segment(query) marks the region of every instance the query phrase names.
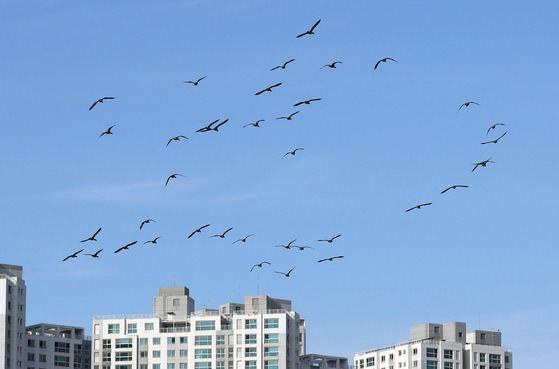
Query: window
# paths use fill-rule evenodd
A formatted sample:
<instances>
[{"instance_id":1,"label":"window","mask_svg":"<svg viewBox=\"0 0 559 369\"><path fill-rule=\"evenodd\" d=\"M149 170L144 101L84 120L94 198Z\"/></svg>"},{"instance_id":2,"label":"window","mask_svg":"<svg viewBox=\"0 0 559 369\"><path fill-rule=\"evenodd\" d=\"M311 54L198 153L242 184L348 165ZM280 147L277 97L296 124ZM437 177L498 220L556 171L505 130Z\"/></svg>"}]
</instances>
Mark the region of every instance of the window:
<instances>
[{"instance_id":1,"label":"window","mask_svg":"<svg viewBox=\"0 0 559 369\"><path fill-rule=\"evenodd\" d=\"M245 329L256 329L257 327L257 320L255 319L246 319L245 322Z\"/></svg>"},{"instance_id":2,"label":"window","mask_svg":"<svg viewBox=\"0 0 559 369\"><path fill-rule=\"evenodd\" d=\"M133 334L137 333L137 324L133 323L134 324L128 324L128 334Z\"/></svg>"},{"instance_id":3,"label":"window","mask_svg":"<svg viewBox=\"0 0 559 369\"><path fill-rule=\"evenodd\" d=\"M381 358L381 362L385 362L386 360L386 359L385 355L382 355Z\"/></svg>"},{"instance_id":4,"label":"window","mask_svg":"<svg viewBox=\"0 0 559 369\"><path fill-rule=\"evenodd\" d=\"M108 327L108 334L119 334L120 332L120 324L109 324Z\"/></svg>"},{"instance_id":5,"label":"window","mask_svg":"<svg viewBox=\"0 0 559 369\"><path fill-rule=\"evenodd\" d=\"M279 328L279 319L277 318L273 318L275 319L265 319L264 329L265 328Z\"/></svg>"},{"instance_id":6,"label":"window","mask_svg":"<svg viewBox=\"0 0 559 369\"><path fill-rule=\"evenodd\" d=\"M418 361L416 360L414 360L412 364L413 367L417 367L418 365Z\"/></svg>"},{"instance_id":7,"label":"window","mask_svg":"<svg viewBox=\"0 0 559 369\"><path fill-rule=\"evenodd\" d=\"M444 359L453 359L453 350L446 350L445 348L444 353Z\"/></svg>"},{"instance_id":8,"label":"window","mask_svg":"<svg viewBox=\"0 0 559 369\"><path fill-rule=\"evenodd\" d=\"M56 366L65 367L69 367L69 357L61 356L55 356L54 359L54 365Z\"/></svg>"},{"instance_id":9,"label":"window","mask_svg":"<svg viewBox=\"0 0 559 369\"><path fill-rule=\"evenodd\" d=\"M140 358L147 358L148 356L148 351L140 351Z\"/></svg>"},{"instance_id":10,"label":"window","mask_svg":"<svg viewBox=\"0 0 559 369\"><path fill-rule=\"evenodd\" d=\"M147 364L140 364L140 369L147 369Z\"/></svg>"},{"instance_id":11,"label":"window","mask_svg":"<svg viewBox=\"0 0 559 369\"><path fill-rule=\"evenodd\" d=\"M245 357L256 357L257 355L257 348L255 347L251 347L249 348L245 348Z\"/></svg>"},{"instance_id":12,"label":"window","mask_svg":"<svg viewBox=\"0 0 559 369\"><path fill-rule=\"evenodd\" d=\"M481 362L485 362L486 360L486 354L484 353L479 353L479 361Z\"/></svg>"},{"instance_id":13,"label":"window","mask_svg":"<svg viewBox=\"0 0 559 369\"><path fill-rule=\"evenodd\" d=\"M94 331L94 335L99 335L100 333L100 326L99 324L95 324L94 326L93 333Z\"/></svg>"},{"instance_id":14,"label":"window","mask_svg":"<svg viewBox=\"0 0 559 369\"><path fill-rule=\"evenodd\" d=\"M105 362L110 362L111 360L111 352L109 351L107 352L103 352L102 355L102 361Z\"/></svg>"},{"instance_id":15,"label":"window","mask_svg":"<svg viewBox=\"0 0 559 369\"><path fill-rule=\"evenodd\" d=\"M279 347L265 347L264 350L264 356L267 357L275 357L279 356Z\"/></svg>"},{"instance_id":16,"label":"window","mask_svg":"<svg viewBox=\"0 0 559 369\"><path fill-rule=\"evenodd\" d=\"M46 349L47 347L47 342L45 341L39 341L39 347L43 349Z\"/></svg>"},{"instance_id":17,"label":"window","mask_svg":"<svg viewBox=\"0 0 559 369\"><path fill-rule=\"evenodd\" d=\"M245 369L255 369L257 368L256 363L256 361L246 361L245 364Z\"/></svg>"},{"instance_id":18,"label":"window","mask_svg":"<svg viewBox=\"0 0 559 369\"><path fill-rule=\"evenodd\" d=\"M497 354L489 354L489 363L500 364L501 362L501 356Z\"/></svg>"},{"instance_id":19,"label":"window","mask_svg":"<svg viewBox=\"0 0 559 369\"><path fill-rule=\"evenodd\" d=\"M197 321L196 324L196 331L200 331L215 330L215 321L211 320L212 321Z\"/></svg>"},{"instance_id":20,"label":"window","mask_svg":"<svg viewBox=\"0 0 559 369\"><path fill-rule=\"evenodd\" d=\"M68 343L59 342L55 342L54 348L55 346L55 352L64 353L69 353L70 351L70 344Z\"/></svg>"},{"instance_id":21,"label":"window","mask_svg":"<svg viewBox=\"0 0 559 369\"><path fill-rule=\"evenodd\" d=\"M116 349L123 348L132 348L132 339L130 338L126 338L128 339L116 339L115 342L115 347Z\"/></svg>"},{"instance_id":22,"label":"window","mask_svg":"<svg viewBox=\"0 0 559 369\"><path fill-rule=\"evenodd\" d=\"M508 360L510 360L508 355L505 355L505 363L509 363L510 361Z\"/></svg>"},{"instance_id":23,"label":"window","mask_svg":"<svg viewBox=\"0 0 559 369\"><path fill-rule=\"evenodd\" d=\"M223 361L220 361L216 362L216 369L225 369L225 362Z\"/></svg>"},{"instance_id":24,"label":"window","mask_svg":"<svg viewBox=\"0 0 559 369\"><path fill-rule=\"evenodd\" d=\"M223 335L217 335L216 338L216 345L225 345L225 336Z\"/></svg>"},{"instance_id":25,"label":"window","mask_svg":"<svg viewBox=\"0 0 559 369\"><path fill-rule=\"evenodd\" d=\"M152 344L155 345L160 345L161 341L162 340L158 337L154 337L152 340Z\"/></svg>"},{"instance_id":26,"label":"window","mask_svg":"<svg viewBox=\"0 0 559 369\"><path fill-rule=\"evenodd\" d=\"M115 355L115 361L119 362L120 361L132 361L132 352L124 351L126 352L116 352Z\"/></svg>"},{"instance_id":27,"label":"window","mask_svg":"<svg viewBox=\"0 0 559 369\"><path fill-rule=\"evenodd\" d=\"M481 340L485 340L486 338L486 333L480 333L480 336Z\"/></svg>"},{"instance_id":28,"label":"window","mask_svg":"<svg viewBox=\"0 0 559 369\"><path fill-rule=\"evenodd\" d=\"M216 351L216 358L225 358L225 349L223 348L217 348Z\"/></svg>"},{"instance_id":29,"label":"window","mask_svg":"<svg viewBox=\"0 0 559 369\"><path fill-rule=\"evenodd\" d=\"M210 349L196 349L195 352L195 359L207 359L212 357L212 350Z\"/></svg>"},{"instance_id":30,"label":"window","mask_svg":"<svg viewBox=\"0 0 559 369\"><path fill-rule=\"evenodd\" d=\"M412 353L413 355L417 355L418 351L418 349L417 348L413 348Z\"/></svg>"},{"instance_id":31,"label":"window","mask_svg":"<svg viewBox=\"0 0 559 369\"><path fill-rule=\"evenodd\" d=\"M444 362L444 369L454 369L454 365L453 364L455 363L451 362Z\"/></svg>"},{"instance_id":32,"label":"window","mask_svg":"<svg viewBox=\"0 0 559 369\"><path fill-rule=\"evenodd\" d=\"M35 347L35 340L33 340L29 339L28 342L28 347Z\"/></svg>"},{"instance_id":33,"label":"window","mask_svg":"<svg viewBox=\"0 0 559 369\"><path fill-rule=\"evenodd\" d=\"M175 369L175 364L173 363L168 363L167 365L167 369Z\"/></svg>"},{"instance_id":34,"label":"window","mask_svg":"<svg viewBox=\"0 0 559 369\"><path fill-rule=\"evenodd\" d=\"M115 368L118 369L132 369L132 366L130 365L116 365Z\"/></svg>"},{"instance_id":35,"label":"window","mask_svg":"<svg viewBox=\"0 0 559 369\"><path fill-rule=\"evenodd\" d=\"M32 353L28 353L27 356L27 360L30 361L35 361L35 355Z\"/></svg>"},{"instance_id":36,"label":"window","mask_svg":"<svg viewBox=\"0 0 559 369\"><path fill-rule=\"evenodd\" d=\"M160 369L160 364L152 364L152 369Z\"/></svg>"},{"instance_id":37,"label":"window","mask_svg":"<svg viewBox=\"0 0 559 369\"><path fill-rule=\"evenodd\" d=\"M195 369L211 369L211 362L198 362L200 363L195 363Z\"/></svg>"},{"instance_id":38,"label":"window","mask_svg":"<svg viewBox=\"0 0 559 369\"><path fill-rule=\"evenodd\" d=\"M264 363L264 369L279 369L279 361L277 360L266 360Z\"/></svg>"},{"instance_id":39,"label":"window","mask_svg":"<svg viewBox=\"0 0 559 369\"><path fill-rule=\"evenodd\" d=\"M187 342L187 337L180 337L179 340L180 344L186 344Z\"/></svg>"},{"instance_id":40,"label":"window","mask_svg":"<svg viewBox=\"0 0 559 369\"><path fill-rule=\"evenodd\" d=\"M103 349L110 349L111 347L111 342L113 342L109 339L104 339L103 342Z\"/></svg>"},{"instance_id":41,"label":"window","mask_svg":"<svg viewBox=\"0 0 559 369\"><path fill-rule=\"evenodd\" d=\"M437 361L429 361L429 360L425 363L427 363L426 368L427 369L437 369Z\"/></svg>"},{"instance_id":42,"label":"window","mask_svg":"<svg viewBox=\"0 0 559 369\"><path fill-rule=\"evenodd\" d=\"M369 357L371 358L366 358L366 366L369 367L374 365L374 357Z\"/></svg>"},{"instance_id":43,"label":"window","mask_svg":"<svg viewBox=\"0 0 559 369\"><path fill-rule=\"evenodd\" d=\"M256 334L248 334L246 335L245 336L245 344L256 344L257 342L257 338Z\"/></svg>"},{"instance_id":44,"label":"window","mask_svg":"<svg viewBox=\"0 0 559 369\"><path fill-rule=\"evenodd\" d=\"M458 332L458 337L461 338L463 337L463 332Z\"/></svg>"},{"instance_id":45,"label":"window","mask_svg":"<svg viewBox=\"0 0 559 369\"><path fill-rule=\"evenodd\" d=\"M187 354L187 350L181 350L179 351L180 357L185 357L189 356Z\"/></svg>"},{"instance_id":46,"label":"window","mask_svg":"<svg viewBox=\"0 0 559 369\"><path fill-rule=\"evenodd\" d=\"M389 354L389 360L393 360L394 356L393 354Z\"/></svg>"},{"instance_id":47,"label":"window","mask_svg":"<svg viewBox=\"0 0 559 369\"><path fill-rule=\"evenodd\" d=\"M82 345L80 344L74 344L74 355L81 355L82 353Z\"/></svg>"},{"instance_id":48,"label":"window","mask_svg":"<svg viewBox=\"0 0 559 369\"><path fill-rule=\"evenodd\" d=\"M439 333L440 331L440 327L435 326L434 329L434 333Z\"/></svg>"},{"instance_id":49,"label":"window","mask_svg":"<svg viewBox=\"0 0 559 369\"><path fill-rule=\"evenodd\" d=\"M426 351L426 357L435 358L437 358L437 349L435 348L427 348Z\"/></svg>"},{"instance_id":50,"label":"window","mask_svg":"<svg viewBox=\"0 0 559 369\"><path fill-rule=\"evenodd\" d=\"M140 345L147 345L148 343L148 338L140 338Z\"/></svg>"},{"instance_id":51,"label":"window","mask_svg":"<svg viewBox=\"0 0 559 369\"><path fill-rule=\"evenodd\" d=\"M47 361L47 356L44 354L39 354L39 362L46 363Z\"/></svg>"},{"instance_id":52,"label":"window","mask_svg":"<svg viewBox=\"0 0 559 369\"><path fill-rule=\"evenodd\" d=\"M212 345L212 336L196 336L195 339L195 346L208 345Z\"/></svg>"},{"instance_id":53,"label":"window","mask_svg":"<svg viewBox=\"0 0 559 369\"><path fill-rule=\"evenodd\" d=\"M179 369L187 369L187 363L180 363L179 367L181 368Z\"/></svg>"},{"instance_id":54,"label":"window","mask_svg":"<svg viewBox=\"0 0 559 369\"><path fill-rule=\"evenodd\" d=\"M175 350L167 350L167 356L168 358L175 357Z\"/></svg>"},{"instance_id":55,"label":"window","mask_svg":"<svg viewBox=\"0 0 559 369\"><path fill-rule=\"evenodd\" d=\"M265 334L264 337L264 343L279 343L279 334L275 333L276 334Z\"/></svg>"},{"instance_id":56,"label":"window","mask_svg":"<svg viewBox=\"0 0 559 369\"><path fill-rule=\"evenodd\" d=\"M173 337L168 337L167 342L169 344L175 344L175 338Z\"/></svg>"},{"instance_id":57,"label":"window","mask_svg":"<svg viewBox=\"0 0 559 369\"><path fill-rule=\"evenodd\" d=\"M152 357L155 358L160 358L161 356L161 352L158 350L152 352Z\"/></svg>"},{"instance_id":58,"label":"window","mask_svg":"<svg viewBox=\"0 0 559 369\"><path fill-rule=\"evenodd\" d=\"M145 323L144 329L147 331L155 330L154 329L154 323Z\"/></svg>"}]
</instances>

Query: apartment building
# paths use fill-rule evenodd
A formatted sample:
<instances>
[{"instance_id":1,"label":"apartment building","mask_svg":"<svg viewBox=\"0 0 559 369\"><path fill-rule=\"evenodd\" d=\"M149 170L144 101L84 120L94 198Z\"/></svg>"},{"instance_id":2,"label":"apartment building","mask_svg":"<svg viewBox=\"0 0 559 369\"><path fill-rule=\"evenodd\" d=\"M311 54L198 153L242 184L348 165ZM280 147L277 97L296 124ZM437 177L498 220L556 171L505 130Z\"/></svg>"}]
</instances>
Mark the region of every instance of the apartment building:
<instances>
[{"instance_id":1,"label":"apartment building","mask_svg":"<svg viewBox=\"0 0 559 369\"><path fill-rule=\"evenodd\" d=\"M512 369L512 351L501 346L501 332L475 330L467 332L465 323L459 322L453 322L445 324L427 323L410 328L410 340L390 346L357 353L354 357L355 369L399 369L403 368L420 369Z\"/></svg>"},{"instance_id":2,"label":"apartment building","mask_svg":"<svg viewBox=\"0 0 559 369\"><path fill-rule=\"evenodd\" d=\"M281 369L297 369L299 364L299 356L305 354L306 331L305 320L292 310L291 301L272 298L266 295L246 296L244 303L227 303L219 306L219 309L203 309L195 311L194 300L190 297L188 287L163 287L159 289L159 296L154 297L153 314L137 315L97 316L93 318L93 369Z\"/></svg>"},{"instance_id":3,"label":"apartment building","mask_svg":"<svg viewBox=\"0 0 559 369\"><path fill-rule=\"evenodd\" d=\"M0 264L0 369L20 369L25 367L25 349L24 345L25 327L26 286L22 274L22 267L20 266L5 264Z\"/></svg>"}]
</instances>

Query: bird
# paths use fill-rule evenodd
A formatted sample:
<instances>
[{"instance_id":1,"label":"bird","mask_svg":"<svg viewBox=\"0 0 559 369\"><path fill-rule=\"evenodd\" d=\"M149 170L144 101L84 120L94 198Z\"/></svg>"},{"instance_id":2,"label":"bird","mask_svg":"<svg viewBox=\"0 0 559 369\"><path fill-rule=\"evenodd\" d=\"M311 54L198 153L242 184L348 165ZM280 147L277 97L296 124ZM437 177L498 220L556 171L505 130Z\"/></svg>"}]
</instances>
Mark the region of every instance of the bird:
<instances>
[{"instance_id":1,"label":"bird","mask_svg":"<svg viewBox=\"0 0 559 369\"><path fill-rule=\"evenodd\" d=\"M102 251L104 250L102 249L98 250L96 253L92 254L85 254L83 255L88 255L94 258L99 258L98 254Z\"/></svg>"},{"instance_id":2,"label":"bird","mask_svg":"<svg viewBox=\"0 0 559 369\"><path fill-rule=\"evenodd\" d=\"M304 104L309 104L314 101L319 101L323 99L319 98L314 98L316 99L312 99L299 102L293 105L294 107Z\"/></svg>"},{"instance_id":3,"label":"bird","mask_svg":"<svg viewBox=\"0 0 559 369\"><path fill-rule=\"evenodd\" d=\"M326 242L331 243L337 238L343 235L341 234L339 234L335 236L330 239L326 239L316 240L319 242Z\"/></svg>"},{"instance_id":4,"label":"bird","mask_svg":"<svg viewBox=\"0 0 559 369\"><path fill-rule=\"evenodd\" d=\"M206 224L208 225L205 225L197 229L190 234L187 238L191 238L195 233L201 233L201 230L209 226L210 226L210 224Z\"/></svg>"},{"instance_id":5,"label":"bird","mask_svg":"<svg viewBox=\"0 0 559 369\"><path fill-rule=\"evenodd\" d=\"M501 135L501 136L496 139L491 141L483 142L480 144L487 144L492 143L496 144L502 137L506 135L508 131L507 131Z\"/></svg>"},{"instance_id":6,"label":"bird","mask_svg":"<svg viewBox=\"0 0 559 369\"><path fill-rule=\"evenodd\" d=\"M289 277L291 272L295 269L295 266L288 271L290 272L285 273L277 271L273 271L276 273L282 274L286 277Z\"/></svg>"},{"instance_id":7,"label":"bird","mask_svg":"<svg viewBox=\"0 0 559 369\"><path fill-rule=\"evenodd\" d=\"M85 249L82 249L76 252L71 255L68 256L61 261L65 261L69 259L70 258L77 258L77 255Z\"/></svg>"},{"instance_id":8,"label":"bird","mask_svg":"<svg viewBox=\"0 0 559 369\"><path fill-rule=\"evenodd\" d=\"M321 19L319 19L312 27L310 30L303 33L295 37L298 38L299 38L303 36L308 34L309 35L314 34L314 30L321 21Z\"/></svg>"},{"instance_id":9,"label":"bird","mask_svg":"<svg viewBox=\"0 0 559 369\"><path fill-rule=\"evenodd\" d=\"M108 134L106 135L110 134L113 134L113 132L111 132L111 129L116 125L112 125L114 126L109 127L106 131L102 133L99 137L100 139L103 135Z\"/></svg>"},{"instance_id":10,"label":"bird","mask_svg":"<svg viewBox=\"0 0 559 369\"><path fill-rule=\"evenodd\" d=\"M262 265L265 264L271 265L272 264L266 261L264 261L258 264L255 264L251 269L250 271L252 272L255 267L259 267L262 268Z\"/></svg>"},{"instance_id":11,"label":"bird","mask_svg":"<svg viewBox=\"0 0 559 369\"><path fill-rule=\"evenodd\" d=\"M247 127L248 126L260 127L259 124L261 122L266 121L263 119L261 119L259 120L254 123L250 123L243 126L243 128Z\"/></svg>"},{"instance_id":12,"label":"bird","mask_svg":"<svg viewBox=\"0 0 559 369\"><path fill-rule=\"evenodd\" d=\"M218 132L219 127L228 122L229 119L227 119L225 120L214 127L209 128L208 131L212 130Z\"/></svg>"},{"instance_id":13,"label":"bird","mask_svg":"<svg viewBox=\"0 0 559 369\"><path fill-rule=\"evenodd\" d=\"M296 111L296 112L291 114L290 116L286 117L279 117L275 119L281 119L292 120L292 117L301 111Z\"/></svg>"},{"instance_id":14,"label":"bird","mask_svg":"<svg viewBox=\"0 0 559 369\"><path fill-rule=\"evenodd\" d=\"M279 83L278 83L267 88L256 93L255 94L255 95L259 95L266 91L272 92L271 91L271 89L279 86L283 83L281 82Z\"/></svg>"},{"instance_id":15,"label":"bird","mask_svg":"<svg viewBox=\"0 0 559 369\"><path fill-rule=\"evenodd\" d=\"M340 61L336 61L331 64L327 64L321 67L320 69L321 69L325 68L323 67L336 68L336 64L338 63L340 64L344 64Z\"/></svg>"},{"instance_id":16,"label":"bird","mask_svg":"<svg viewBox=\"0 0 559 369\"><path fill-rule=\"evenodd\" d=\"M296 151L301 150L305 150L302 148L298 148L294 150L286 153L282 158L282 159L289 154L294 155L295 155Z\"/></svg>"},{"instance_id":17,"label":"bird","mask_svg":"<svg viewBox=\"0 0 559 369\"><path fill-rule=\"evenodd\" d=\"M397 61L391 58L383 58L385 59L380 59L375 65L374 70L376 70L380 63L383 62L387 62L387 60L390 60L395 62L398 63Z\"/></svg>"},{"instance_id":18,"label":"bird","mask_svg":"<svg viewBox=\"0 0 559 369\"><path fill-rule=\"evenodd\" d=\"M185 176L181 174L176 173L171 175L167 178L165 186L166 187L168 183L171 178L176 179L178 175L179 176L185 177Z\"/></svg>"},{"instance_id":19,"label":"bird","mask_svg":"<svg viewBox=\"0 0 559 369\"><path fill-rule=\"evenodd\" d=\"M205 76L200 78L196 81L185 81L182 83L190 83L194 85L195 86L197 86L199 82L207 77L208 76Z\"/></svg>"},{"instance_id":20,"label":"bird","mask_svg":"<svg viewBox=\"0 0 559 369\"><path fill-rule=\"evenodd\" d=\"M247 239L248 238L254 235L255 234L250 234L244 238L240 239L237 240L232 243L232 244L236 244L235 243L240 241L241 242L245 243Z\"/></svg>"},{"instance_id":21,"label":"bird","mask_svg":"<svg viewBox=\"0 0 559 369\"><path fill-rule=\"evenodd\" d=\"M102 228L101 227L93 234L94 235L90 237L79 242L94 241L98 241L95 238L97 234L101 231Z\"/></svg>"},{"instance_id":22,"label":"bird","mask_svg":"<svg viewBox=\"0 0 559 369\"><path fill-rule=\"evenodd\" d=\"M152 219L148 219L144 221L143 221L140 226L140 231L144 225L147 224L148 224L152 222L156 223L156 221Z\"/></svg>"},{"instance_id":23,"label":"bird","mask_svg":"<svg viewBox=\"0 0 559 369\"><path fill-rule=\"evenodd\" d=\"M295 239L291 241L286 245L277 245L274 247L282 247L288 249L290 249L292 245L296 240L297 239ZM294 245L293 247L295 247Z\"/></svg>"},{"instance_id":24,"label":"bird","mask_svg":"<svg viewBox=\"0 0 559 369\"><path fill-rule=\"evenodd\" d=\"M481 162L472 164L475 167L472 169L472 173L478 166L487 167L485 166L489 163L494 163L496 162L489 160L492 158L490 158L486 160Z\"/></svg>"},{"instance_id":25,"label":"bird","mask_svg":"<svg viewBox=\"0 0 559 369\"><path fill-rule=\"evenodd\" d=\"M111 99L115 99L115 97L104 97L94 102L89 109L90 111L96 104L100 103L103 103L104 101L102 100Z\"/></svg>"},{"instance_id":26,"label":"bird","mask_svg":"<svg viewBox=\"0 0 559 369\"><path fill-rule=\"evenodd\" d=\"M469 102L463 103L459 108L457 112L458 113L461 109L461 108L465 106L466 107L467 107L471 104L474 104L479 106L480 104L476 102L471 101Z\"/></svg>"},{"instance_id":27,"label":"bird","mask_svg":"<svg viewBox=\"0 0 559 369\"><path fill-rule=\"evenodd\" d=\"M206 126L199 129L195 132L206 132L212 129L211 126L219 121L221 119L217 119Z\"/></svg>"},{"instance_id":28,"label":"bird","mask_svg":"<svg viewBox=\"0 0 559 369\"><path fill-rule=\"evenodd\" d=\"M307 248L314 249L313 247L307 246L294 246L292 247L296 247L301 251L302 251Z\"/></svg>"},{"instance_id":29,"label":"bird","mask_svg":"<svg viewBox=\"0 0 559 369\"><path fill-rule=\"evenodd\" d=\"M275 70L279 68L284 69L286 69L287 64L291 63L292 62L296 60L294 59L290 59L292 60L287 61L282 65L277 66L269 70L271 71Z\"/></svg>"},{"instance_id":30,"label":"bird","mask_svg":"<svg viewBox=\"0 0 559 369\"><path fill-rule=\"evenodd\" d=\"M451 186L442 191L441 194L443 194L449 190L451 189L462 188L467 188L470 186L464 185L454 185L452 186Z\"/></svg>"},{"instance_id":31,"label":"bird","mask_svg":"<svg viewBox=\"0 0 559 369\"><path fill-rule=\"evenodd\" d=\"M137 243L139 241L136 241L129 243L126 245L122 247L115 251L113 252L116 253L117 253L123 250L128 250L130 246L131 246Z\"/></svg>"},{"instance_id":32,"label":"bird","mask_svg":"<svg viewBox=\"0 0 559 369\"><path fill-rule=\"evenodd\" d=\"M507 124L497 123L495 124L488 128L490 129L487 130L486 137L487 137L489 132L490 132L491 129L495 129L497 125L506 126L506 125Z\"/></svg>"},{"instance_id":33,"label":"bird","mask_svg":"<svg viewBox=\"0 0 559 369\"><path fill-rule=\"evenodd\" d=\"M433 204L431 203L425 203L423 204L417 205L409 209L405 210L405 212L408 212L414 209L419 209L423 206L427 206Z\"/></svg>"},{"instance_id":34,"label":"bird","mask_svg":"<svg viewBox=\"0 0 559 369\"><path fill-rule=\"evenodd\" d=\"M218 234L210 236L211 237L216 237L225 238L225 234L234 228L232 227L231 227L221 234Z\"/></svg>"},{"instance_id":35,"label":"bird","mask_svg":"<svg viewBox=\"0 0 559 369\"><path fill-rule=\"evenodd\" d=\"M156 237L155 239L146 241L146 242L143 243L145 244L149 243L156 244L157 244L157 240L162 237L160 236Z\"/></svg>"},{"instance_id":36,"label":"bird","mask_svg":"<svg viewBox=\"0 0 559 369\"><path fill-rule=\"evenodd\" d=\"M179 141L181 137L182 138L187 139L189 138L183 135L179 135L179 136L174 137L168 140L168 142L166 146L167 148L171 142L174 141Z\"/></svg>"},{"instance_id":37,"label":"bird","mask_svg":"<svg viewBox=\"0 0 559 369\"><path fill-rule=\"evenodd\" d=\"M344 256L334 256L336 257L332 257L323 259L317 261L317 262L321 263L319 262L329 261L333 261L333 259L344 258Z\"/></svg>"}]
</instances>

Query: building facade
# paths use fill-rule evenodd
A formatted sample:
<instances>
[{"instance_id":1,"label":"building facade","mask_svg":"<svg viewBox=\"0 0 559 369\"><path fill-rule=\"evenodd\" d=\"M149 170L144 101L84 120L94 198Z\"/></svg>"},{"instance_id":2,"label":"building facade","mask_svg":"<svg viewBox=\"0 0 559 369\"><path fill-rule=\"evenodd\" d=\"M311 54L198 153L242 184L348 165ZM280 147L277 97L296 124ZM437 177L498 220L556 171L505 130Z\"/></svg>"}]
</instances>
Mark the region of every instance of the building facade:
<instances>
[{"instance_id":1,"label":"building facade","mask_svg":"<svg viewBox=\"0 0 559 369\"><path fill-rule=\"evenodd\" d=\"M304 319L291 309L291 301L272 298L266 295L246 296L244 304L236 303L223 304L217 309L194 310L194 300L190 297L187 287L164 287L159 289L159 295L154 298L153 315L126 315L93 317L93 369L283 369L297 369L299 365L299 356L305 354L306 331Z\"/></svg>"},{"instance_id":2,"label":"building facade","mask_svg":"<svg viewBox=\"0 0 559 369\"><path fill-rule=\"evenodd\" d=\"M398 368L425 369L512 369L512 351L501 346L501 332L475 330L467 332L465 323L454 322L446 324L427 323L410 328L410 341L401 343L391 346L358 353L354 356L355 369L394 369Z\"/></svg>"},{"instance_id":3,"label":"building facade","mask_svg":"<svg viewBox=\"0 0 559 369\"><path fill-rule=\"evenodd\" d=\"M25 352L24 339L25 333L26 289L25 282L22 275L22 267L14 265L0 264L0 369L19 369L25 367Z\"/></svg>"}]
</instances>

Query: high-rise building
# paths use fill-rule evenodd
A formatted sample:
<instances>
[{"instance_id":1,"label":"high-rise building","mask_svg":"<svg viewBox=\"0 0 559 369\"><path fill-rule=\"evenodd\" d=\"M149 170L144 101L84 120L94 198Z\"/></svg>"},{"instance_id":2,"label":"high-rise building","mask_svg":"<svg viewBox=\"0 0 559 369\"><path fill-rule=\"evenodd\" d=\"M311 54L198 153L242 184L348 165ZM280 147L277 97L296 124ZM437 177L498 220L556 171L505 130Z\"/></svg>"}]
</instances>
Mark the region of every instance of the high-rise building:
<instances>
[{"instance_id":1,"label":"high-rise building","mask_svg":"<svg viewBox=\"0 0 559 369\"><path fill-rule=\"evenodd\" d=\"M501 346L501 332L476 330L466 332L466 323L456 322L444 324L427 323L410 328L410 341L400 343L390 346L357 353L354 357L355 369L393 369L397 368L426 369L512 369L512 351Z\"/></svg>"},{"instance_id":2,"label":"high-rise building","mask_svg":"<svg viewBox=\"0 0 559 369\"><path fill-rule=\"evenodd\" d=\"M0 369L17 369L24 368L25 348L24 349L26 298L26 287L22 275L22 267L14 265L0 264Z\"/></svg>"},{"instance_id":3,"label":"high-rise building","mask_svg":"<svg viewBox=\"0 0 559 369\"><path fill-rule=\"evenodd\" d=\"M133 315L97 316L93 318L93 369L281 369L296 369L299 364L299 356L305 354L306 329L304 319L291 309L291 301L272 298L266 295L246 296L244 303L229 303L220 305L218 309L208 309L194 310L194 300L190 298L188 287L165 287L159 289L159 295L154 298L153 315Z\"/></svg>"}]
</instances>

